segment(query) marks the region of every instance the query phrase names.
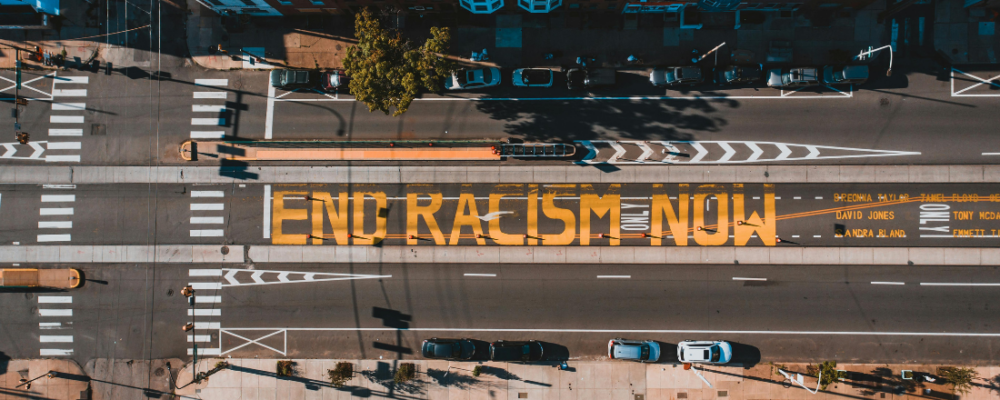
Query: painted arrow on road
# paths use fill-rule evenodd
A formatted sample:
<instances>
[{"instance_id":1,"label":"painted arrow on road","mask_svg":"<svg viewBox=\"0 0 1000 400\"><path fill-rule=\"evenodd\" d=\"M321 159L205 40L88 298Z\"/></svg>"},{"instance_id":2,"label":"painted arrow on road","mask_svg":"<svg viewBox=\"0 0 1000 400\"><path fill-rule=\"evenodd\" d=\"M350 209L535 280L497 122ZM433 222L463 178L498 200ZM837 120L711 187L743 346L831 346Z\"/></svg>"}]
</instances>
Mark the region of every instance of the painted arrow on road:
<instances>
[{"instance_id":1,"label":"painted arrow on road","mask_svg":"<svg viewBox=\"0 0 1000 400\"><path fill-rule=\"evenodd\" d=\"M651 165L674 164L732 164L854 158L901 156L919 156L921 152L883 150L760 141L632 141L595 140L576 142L589 150L588 154L576 164L638 164ZM655 154L664 154L660 159L651 158ZM642 153L638 156L626 156L630 151L634 154ZM653 145L661 147L658 151L653 151Z\"/></svg>"},{"instance_id":2,"label":"painted arrow on road","mask_svg":"<svg viewBox=\"0 0 1000 400\"><path fill-rule=\"evenodd\" d=\"M0 154L0 159L16 159L35 160L46 161L42 156L46 149L42 144L47 144L46 140L37 142L32 141L26 145L32 149L32 154L26 157L24 156L14 156L17 152L19 148L25 146L17 142L9 143L0 143L0 147L3 147L3 154Z\"/></svg>"},{"instance_id":3,"label":"painted arrow on road","mask_svg":"<svg viewBox=\"0 0 1000 400\"><path fill-rule=\"evenodd\" d=\"M287 271L263 270L231 269L223 268L225 282L222 287L265 285L281 284L288 283L301 283L335 281L347 280L392 278L392 275L351 274L331 273L322 273ZM237 279L239 277L243 278L243 280Z\"/></svg>"}]
</instances>

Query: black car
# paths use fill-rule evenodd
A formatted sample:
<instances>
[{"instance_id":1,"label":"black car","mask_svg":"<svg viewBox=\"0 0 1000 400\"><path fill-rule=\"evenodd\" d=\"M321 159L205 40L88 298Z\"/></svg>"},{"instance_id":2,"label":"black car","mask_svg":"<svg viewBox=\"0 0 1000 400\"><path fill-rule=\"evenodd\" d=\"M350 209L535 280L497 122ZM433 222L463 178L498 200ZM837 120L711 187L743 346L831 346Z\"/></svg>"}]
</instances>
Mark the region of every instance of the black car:
<instances>
[{"instance_id":1,"label":"black car","mask_svg":"<svg viewBox=\"0 0 1000 400\"><path fill-rule=\"evenodd\" d=\"M295 70L278 69L270 71L270 82L271 86L282 89L305 89L315 88L319 85L320 75L319 71Z\"/></svg>"},{"instance_id":2,"label":"black car","mask_svg":"<svg viewBox=\"0 0 1000 400\"><path fill-rule=\"evenodd\" d=\"M714 69L714 74L715 82L721 84L743 84L755 82L761 80L762 76L762 69L758 66L734 66L722 67Z\"/></svg>"},{"instance_id":3,"label":"black car","mask_svg":"<svg viewBox=\"0 0 1000 400\"><path fill-rule=\"evenodd\" d=\"M526 362L542 360L544 353L541 343L534 340L524 341L506 341L500 340L490 344L490 361Z\"/></svg>"},{"instance_id":4,"label":"black car","mask_svg":"<svg viewBox=\"0 0 1000 400\"><path fill-rule=\"evenodd\" d=\"M475 353L475 345L470 339L449 339L431 338L424 341L422 347L422 356L431 359L454 360L456 359L465 360L471 359Z\"/></svg>"}]
</instances>

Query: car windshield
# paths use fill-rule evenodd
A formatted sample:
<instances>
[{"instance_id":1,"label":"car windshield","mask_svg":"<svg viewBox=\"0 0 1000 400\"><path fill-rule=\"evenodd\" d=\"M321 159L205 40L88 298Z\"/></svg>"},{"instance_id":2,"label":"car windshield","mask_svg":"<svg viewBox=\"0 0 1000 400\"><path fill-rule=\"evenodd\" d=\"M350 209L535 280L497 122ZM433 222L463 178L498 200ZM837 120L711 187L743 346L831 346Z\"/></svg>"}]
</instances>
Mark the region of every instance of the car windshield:
<instances>
[{"instance_id":1,"label":"car windshield","mask_svg":"<svg viewBox=\"0 0 1000 400\"><path fill-rule=\"evenodd\" d=\"M675 71L675 75L677 79L681 79L684 77L683 74L683 69L679 68L678 67Z\"/></svg>"},{"instance_id":2,"label":"car windshield","mask_svg":"<svg viewBox=\"0 0 1000 400\"><path fill-rule=\"evenodd\" d=\"M649 345L642 345L641 348L640 359L643 360L648 360L650 355L650 349Z\"/></svg>"},{"instance_id":3,"label":"car windshield","mask_svg":"<svg viewBox=\"0 0 1000 400\"><path fill-rule=\"evenodd\" d=\"M721 354L719 350L718 346L713 346L711 349L711 360L712 362L716 362L720 361Z\"/></svg>"},{"instance_id":4,"label":"car windshield","mask_svg":"<svg viewBox=\"0 0 1000 400\"><path fill-rule=\"evenodd\" d=\"M481 70L482 78L484 83L490 83L492 80L491 72L490 69L483 69Z\"/></svg>"},{"instance_id":5,"label":"car windshield","mask_svg":"<svg viewBox=\"0 0 1000 400\"><path fill-rule=\"evenodd\" d=\"M468 80L466 75L471 74L471 71L465 70L460 70L455 72L456 79L459 85L459 86L463 86L467 84Z\"/></svg>"}]
</instances>

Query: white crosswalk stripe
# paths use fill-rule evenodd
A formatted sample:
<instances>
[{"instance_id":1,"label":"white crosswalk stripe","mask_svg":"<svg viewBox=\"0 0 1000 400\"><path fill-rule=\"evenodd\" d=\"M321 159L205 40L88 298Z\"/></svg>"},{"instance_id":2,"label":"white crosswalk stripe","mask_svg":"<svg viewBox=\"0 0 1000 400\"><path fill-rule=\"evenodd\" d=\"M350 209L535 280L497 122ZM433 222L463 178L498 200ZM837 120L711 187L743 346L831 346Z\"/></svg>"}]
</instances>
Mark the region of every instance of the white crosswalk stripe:
<instances>
[{"instance_id":1,"label":"white crosswalk stripe","mask_svg":"<svg viewBox=\"0 0 1000 400\"><path fill-rule=\"evenodd\" d=\"M199 355L221 355L221 349L212 347L214 343L222 344L213 340L213 334L217 339L221 333L221 323L210 319L221 317L221 296L223 273L223 269L189 269L188 275L198 282L189 282L190 287L195 290L194 299L195 304L201 307L188 309L188 316L193 318L208 319L194 322L194 329L186 333L186 341L192 346L188 348L188 353L193 355L196 350Z\"/></svg>"},{"instance_id":2,"label":"white crosswalk stripe","mask_svg":"<svg viewBox=\"0 0 1000 400\"><path fill-rule=\"evenodd\" d=\"M195 85L200 86L211 86L224 87L228 86L228 79L195 79Z\"/></svg>"},{"instance_id":3,"label":"white crosswalk stripe","mask_svg":"<svg viewBox=\"0 0 1000 400\"><path fill-rule=\"evenodd\" d=\"M38 336L41 347L39 351L40 356L60 357L73 355L72 343L74 342L74 337L64 333L71 333L72 322L65 319L73 316L72 308L73 300L73 296L51 295L39 295L36 300L39 305L38 314L43 320L39 321L38 328L40 332ZM61 344L56 348L47 348L51 344ZM59 321L44 320L47 318L60 318ZM63 333L58 335L40 333ZM60 308L46 308L48 307L62 307ZM63 326L64 321L68 326Z\"/></svg>"},{"instance_id":4,"label":"white crosswalk stripe","mask_svg":"<svg viewBox=\"0 0 1000 400\"><path fill-rule=\"evenodd\" d=\"M73 208L69 207L63 207L59 208L51 207L44 207L40 209L38 225L38 229L58 229L62 230L67 229L72 229L72 222ZM58 203L71 203L65 205L70 205L75 202L76 198L75 194L41 194L40 199L41 203L48 205L55 205ZM49 231L44 231L36 236L36 240L40 243L59 242L67 242L71 241L71 233L57 233ZM66 189L71 190L76 188L68 186L46 185L42 190L56 190L56 193L66 193Z\"/></svg>"},{"instance_id":5,"label":"white crosswalk stripe","mask_svg":"<svg viewBox=\"0 0 1000 400\"><path fill-rule=\"evenodd\" d=\"M225 137L225 131L191 131L191 139L221 139Z\"/></svg>"},{"instance_id":6,"label":"white crosswalk stripe","mask_svg":"<svg viewBox=\"0 0 1000 400\"><path fill-rule=\"evenodd\" d=\"M49 129L49 136L82 136L82 129Z\"/></svg>"},{"instance_id":7,"label":"white crosswalk stripe","mask_svg":"<svg viewBox=\"0 0 1000 400\"><path fill-rule=\"evenodd\" d=\"M52 103L52 111L81 111L86 109L85 103Z\"/></svg>"},{"instance_id":8,"label":"white crosswalk stripe","mask_svg":"<svg viewBox=\"0 0 1000 400\"><path fill-rule=\"evenodd\" d=\"M38 311L40 316L45 317L71 317L73 314L72 309L39 309Z\"/></svg>"},{"instance_id":9,"label":"white crosswalk stripe","mask_svg":"<svg viewBox=\"0 0 1000 400\"><path fill-rule=\"evenodd\" d=\"M228 95L228 92L223 92L193 92L193 99L226 99Z\"/></svg>"},{"instance_id":10,"label":"white crosswalk stripe","mask_svg":"<svg viewBox=\"0 0 1000 400\"><path fill-rule=\"evenodd\" d=\"M215 203L203 203L204 199L224 199L225 195L225 191L219 190L195 190L190 192L190 197L198 203L191 203L190 208L192 215L189 220L193 228L204 228L199 225L225 225L225 215L203 215L203 212L210 211L225 211L225 203L221 202ZM221 237L225 236L225 229L190 229L190 237Z\"/></svg>"},{"instance_id":11,"label":"white crosswalk stripe","mask_svg":"<svg viewBox=\"0 0 1000 400\"><path fill-rule=\"evenodd\" d=\"M76 124L84 124L86 120L87 103L70 101L53 101L51 105L52 115L50 115L49 123L60 128L49 128L49 138L46 148L47 152L43 158L47 163L81 163L81 142L77 141L62 142L61 137L78 137L82 136L83 129L74 127L63 128L62 126ZM81 89L80 85L89 84L89 76L61 76L57 74L52 77L53 81L52 98L75 98L87 96L87 89ZM54 155L48 151L55 151Z\"/></svg>"}]
</instances>

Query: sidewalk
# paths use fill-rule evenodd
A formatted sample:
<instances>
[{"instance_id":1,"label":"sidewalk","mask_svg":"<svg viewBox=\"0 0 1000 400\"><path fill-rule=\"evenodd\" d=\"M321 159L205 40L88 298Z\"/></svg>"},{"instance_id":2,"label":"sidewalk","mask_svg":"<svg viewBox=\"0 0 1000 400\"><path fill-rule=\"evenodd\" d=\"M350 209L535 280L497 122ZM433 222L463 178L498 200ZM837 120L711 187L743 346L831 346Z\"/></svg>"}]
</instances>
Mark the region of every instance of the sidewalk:
<instances>
[{"instance_id":1,"label":"sidewalk","mask_svg":"<svg viewBox=\"0 0 1000 400\"><path fill-rule=\"evenodd\" d=\"M744 55L743 63L767 63L768 52L774 41L791 41L792 63L819 65L846 61L846 57L868 47L884 45L885 26L876 23L876 15L885 7L883 2L875 2L863 10L828 16L822 26L802 16L784 17L777 11L758 12L757 18L744 21L737 30L735 13L702 13L703 29L682 29L674 14L624 14L609 12L568 13L560 12L544 15L532 15L524 13L471 16L462 11L455 14L435 14L401 13L399 20L405 35L414 38L426 37L430 26L450 26L452 30L452 56L464 66L499 66L506 67L541 66L553 68L573 65L577 57L585 55L596 59L598 64L609 67L643 70L656 65L691 65L692 49L705 52L723 42L727 44L718 53L718 65L731 63L731 51L741 50ZM193 0L187 0L192 13L188 17L188 46L194 63L210 69L264 69L278 67L313 69L341 68L346 49L353 44L353 16L330 16L314 17L325 21L316 28L301 28L313 20L287 17L254 18L238 32L224 30L220 16ZM246 55L232 59L241 48L256 55L264 55L269 64L249 65ZM470 54L484 49L490 54L487 62L469 62ZM638 55L645 63L635 66L625 66L628 55ZM208 48L219 44L231 54L211 54ZM715 60L714 56L701 63L710 68ZM555 53L555 58L545 59L545 53Z\"/></svg>"},{"instance_id":2,"label":"sidewalk","mask_svg":"<svg viewBox=\"0 0 1000 400\"><path fill-rule=\"evenodd\" d=\"M33 48L38 45L40 54L48 51L53 56L59 55L65 49L66 68L73 68L91 62L98 54L102 38L98 37L80 40L76 40L100 34L96 18L91 18L92 8L97 6L84 1L63 1L60 8L61 18L58 25L54 24L55 30L5 30L0 33L0 69L14 69L17 53L15 49L21 49L20 58L23 68L42 69L57 69L59 66L45 66Z\"/></svg>"},{"instance_id":3,"label":"sidewalk","mask_svg":"<svg viewBox=\"0 0 1000 400\"><path fill-rule=\"evenodd\" d=\"M0 400L43 399L85 399L89 388L86 375L79 365L72 361L51 359L15 360L0 358ZM20 379L32 379L46 375L50 370L73 375L81 380L43 377L32 382L29 388L25 387L15 388L19 384Z\"/></svg>"},{"instance_id":4,"label":"sidewalk","mask_svg":"<svg viewBox=\"0 0 1000 400\"><path fill-rule=\"evenodd\" d=\"M183 386L192 380L192 365L186 366L178 376L178 395L209 399L332 399L391 398L444 400L459 399L529 399L662 400L685 399L693 400L842 399L951 399L951 387L939 379L934 383L900 379L900 370L913 370L917 375L937 373L938 365L896 365L844 364L837 367L851 372L850 380L832 385L815 395L784 380L771 362L745 368L739 365L698 367L714 388L710 388L691 371L686 371L677 363L642 364L616 361L579 362L569 361L569 370L561 371L553 364L526 365L513 363L404 360L294 360L296 373L291 377L276 377L276 359L228 359L230 367L212 375L202 383ZM980 367L971 392L960 397L964 400L987 400L1000 395L1000 367ZM332 386L326 372L335 368L338 362L353 363L354 377L339 388ZM394 374L402 363L413 363L416 371L414 379L401 383L393 382ZM782 367L793 374L797 372L807 375L808 364L787 364ZM199 361L198 371L207 371L217 364L217 358ZM814 390L818 381L813 376L806 376L805 384ZM482 373L476 378L471 371L481 365Z\"/></svg>"}]
</instances>

